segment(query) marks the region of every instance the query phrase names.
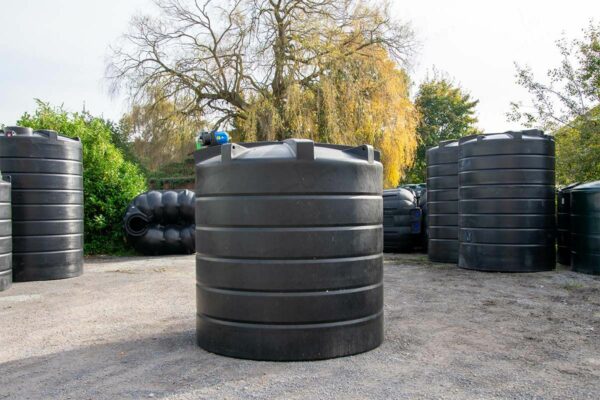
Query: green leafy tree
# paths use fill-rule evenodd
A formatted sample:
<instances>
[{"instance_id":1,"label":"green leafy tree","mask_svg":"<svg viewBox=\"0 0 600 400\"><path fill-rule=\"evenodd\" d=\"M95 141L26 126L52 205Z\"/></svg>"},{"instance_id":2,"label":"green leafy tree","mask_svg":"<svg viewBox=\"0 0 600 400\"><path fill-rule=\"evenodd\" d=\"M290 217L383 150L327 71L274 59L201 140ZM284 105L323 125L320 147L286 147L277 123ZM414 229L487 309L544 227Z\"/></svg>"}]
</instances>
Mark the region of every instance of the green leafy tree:
<instances>
[{"instance_id":1,"label":"green leafy tree","mask_svg":"<svg viewBox=\"0 0 600 400\"><path fill-rule=\"evenodd\" d=\"M549 70L545 81L538 81L529 67L516 64L516 72L517 83L526 89L531 95L531 101L527 105L515 102L511 103L511 111L506 115L510 121L520 122L529 127L541 128L554 135L556 142L556 156L557 180L559 184L600 179L600 165L598 159L600 144L600 26L590 22L589 26L583 30L583 38L573 39L562 38L555 43L562 57L560 65Z\"/></svg>"},{"instance_id":2,"label":"green leafy tree","mask_svg":"<svg viewBox=\"0 0 600 400\"><path fill-rule=\"evenodd\" d=\"M566 185L570 183L591 181L600 179L600 132L597 124L589 121L600 120L600 106L597 106L586 113L586 118L577 118L565 126L554 132L556 144L556 180L559 185Z\"/></svg>"},{"instance_id":3,"label":"green leafy tree","mask_svg":"<svg viewBox=\"0 0 600 400\"><path fill-rule=\"evenodd\" d=\"M417 127L417 133L419 144L417 148L413 166L402 181L418 183L426 181L426 150L444 140L454 140L463 136L480 133L476 127L477 119L475 115L475 110L478 100L473 100L469 94L446 78L434 77L423 82L419 87L415 102L417 110L420 114L420 121Z\"/></svg>"},{"instance_id":4,"label":"green leafy tree","mask_svg":"<svg viewBox=\"0 0 600 400\"><path fill-rule=\"evenodd\" d=\"M112 141L113 134L110 124L100 118L94 117L87 113L69 113L60 108L53 108L49 104L38 101L38 109L32 114L25 113L18 122L19 125L31 127L35 129L49 129L54 130L65 136L80 138L83 146L83 156L84 174L83 178L84 194L84 213L85 253L90 254L118 254L127 251L123 239L122 218L128 203L137 195L146 190L146 180L139 167L126 159L123 154Z\"/></svg>"}]
</instances>

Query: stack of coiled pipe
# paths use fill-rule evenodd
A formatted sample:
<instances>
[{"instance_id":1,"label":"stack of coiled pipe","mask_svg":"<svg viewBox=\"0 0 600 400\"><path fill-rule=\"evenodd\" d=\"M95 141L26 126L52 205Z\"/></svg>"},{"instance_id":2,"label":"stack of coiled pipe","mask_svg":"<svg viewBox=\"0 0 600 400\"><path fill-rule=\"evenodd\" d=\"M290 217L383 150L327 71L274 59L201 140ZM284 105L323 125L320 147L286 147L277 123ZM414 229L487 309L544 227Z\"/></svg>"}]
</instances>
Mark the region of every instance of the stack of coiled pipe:
<instances>
[{"instance_id":1,"label":"stack of coiled pipe","mask_svg":"<svg viewBox=\"0 0 600 400\"><path fill-rule=\"evenodd\" d=\"M124 227L128 243L133 246L136 251L145 255L188 254L195 252L195 194L190 190L178 190L151 191L138 195L129 206L124 217Z\"/></svg>"}]
</instances>

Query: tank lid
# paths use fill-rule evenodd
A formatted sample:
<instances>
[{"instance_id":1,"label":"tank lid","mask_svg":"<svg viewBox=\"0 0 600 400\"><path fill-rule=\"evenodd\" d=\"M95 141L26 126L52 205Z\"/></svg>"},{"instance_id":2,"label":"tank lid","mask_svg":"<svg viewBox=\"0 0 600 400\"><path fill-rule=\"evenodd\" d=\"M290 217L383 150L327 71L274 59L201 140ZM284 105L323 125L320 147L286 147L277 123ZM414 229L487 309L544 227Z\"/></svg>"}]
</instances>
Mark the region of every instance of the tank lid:
<instances>
[{"instance_id":1,"label":"tank lid","mask_svg":"<svg viewBox=\"0 0 600 400\"><path fill-rule=\"evenodd\" d=\"M396 195L401 194L410 195L408 196L414 197L415 195L413 191L409 189L401 187L397 187L399 188L386 189L383 191L383 195L386 196Z\"/></svg>"},{"instance_id":2,"label":"tank lid","mask_svg":"<svg viewBox=\"0 0 600 400\"><path fill-rule=\"evenodd\" d=\"M572 183L561 188L560 191L566 191L570 190L579 185L580 185L580 182L574 182L576 183Z\"/></svg>"},{"instance_id":3,"label":"tank lid","mask_svg":"<svg viewBox=\"0 0 600 400\"><path fill-rule=\"evenodd\" d=\"M454 147L458 146L458 140L446 140L444 141L440 141L439 143L439 147Z\"/></svg>"},{"instance_id":4,"label":"tank lid","mask_svg":"<svg viewBox=\"0 0 600 400\"><path fill-rule=\"evenodd\" d=\"M13 138L20 138L24 137L31 138L43 138L51 140L56 140L70 142L78 142L81 140L78 138L71 138L59 135L56 131L44 129L34 131L32 128L27 127L13 126L5 127L0 133L0 137Z\"/></svg>"},{"instance_id":5,"label":"tank lid","mask_svg":"<svg viewBox=\"0 0 600 400\"><path fill-rule=\"evenodd\" d=\"M576 192L583 191L596 192L600 192L600 181L592 181L594 182L590 182L582 184L581 184L570 190L573 191L578 191Z\"/></svg>"},{"instance_id":6,"label":"tank lid","mask_svg":"<svg viewBox=\"0 0 600 400\"><path fill-rule=\"evenodd\" d=\"M355 160L362 160L372 164L380 160L380 154L369 145L362 145L357 147L315 143L311 140L305 139L289 139L279 142L233 143L224 144L220 146L200 150L195 153L196 163L210 161L227 163L240 160L267 159L294 159L308 161L318 159Z\"/></svg>"},{"instance_id":7,"label":"tank lid","mask_svg":"<svg viewBox=\"0 0 600 400\"><path fill-rule=\"evenodd\" d=\"M428 153L430 151L434 151L438 149L445 148L450 148L457 147L459 143L458 140L446 140L444 141L440 141L438 145L437 146L433 146L427 149Z\"/></svg>"},{"instance_id":8,"label":"tank lid","mask_svg":"<svg viewBox=\"0 0 600 400\"><path fill-rule=\"evenodd\" d=\"M535 129L530 130L512 131L508 131L501 133L491 133L474 135L466 136L458 140L461 144L473 142L484 140L550 140L554 140L551 136L544 134L543 131Z\"/></svg>"}]
</instances>

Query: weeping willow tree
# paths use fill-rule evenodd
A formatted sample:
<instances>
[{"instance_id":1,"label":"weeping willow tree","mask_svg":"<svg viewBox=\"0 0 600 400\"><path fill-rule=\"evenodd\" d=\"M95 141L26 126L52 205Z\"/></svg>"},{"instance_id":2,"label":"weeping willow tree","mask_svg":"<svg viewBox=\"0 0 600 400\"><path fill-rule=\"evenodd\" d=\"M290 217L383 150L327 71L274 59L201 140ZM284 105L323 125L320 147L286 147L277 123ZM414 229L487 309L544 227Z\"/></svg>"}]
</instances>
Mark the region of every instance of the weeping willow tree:
<instances>
[{"instance_id":1,"label":"weeping willow tree","mask_svg":"<svg viewBox=\"0 0 600 400\"><path fill-rule=\"evenodd\" d=\"M371 47L349 57L334 60L311 87L303 87L297 84L290 85L285 95L286 100L283 115L278 112L275 104L268 97L254 99L244 118L236 119L236 136L240 141L276 140L278 131L283 128L294 136L312 139L316 141L351 145L372 144L381 151L384 168L384 183L386 187L395 187L408 167L412 164L417 146L416 128L419 115L410 99L408 91L409 81L405 72L397 67L382 47Z\"/></svg>"},{"instance_id":2,"label":"weeping willow tree","mask_svg":"<svg viewBox=\"0 0 600 400\"><path fill-rule=\"evenodd\" d=\"M194 150L196 133L205 126L205 122L200 116L180 113L181 106L172 100L159 88L152 88L148 103L133 105L130 111L123 116L120 122L121 131L125 134L134 154L145 169L151 172L155 172L163 166L171 163L180 162L188 157L190 152Z\"/></svg>"},{"instance_id":3,"label":"weeping willow tree","mask_svg":"<svg viewBox=\"0 0 600 400\"><path fill-rule=\"evenodd\" d=\"M107 70L116 90L127 89L134 102L148 103L148 89L159 87L178 107L182 115L201 115L212 123L213 128L234 129L236 138L243 140L281 140L292 136L344 144L371 143L381 149L386 169L386 186L394 186L412 160L416 145L415 133L416 115L407 95L407 77L401 68L411 58L414 39L410 27L393 18L386 1L340 0L225 0L221 1L155 0L159 12L152 16L143 15L133 18L130 31L115 48Z\"/></svg>"}]
</instances>

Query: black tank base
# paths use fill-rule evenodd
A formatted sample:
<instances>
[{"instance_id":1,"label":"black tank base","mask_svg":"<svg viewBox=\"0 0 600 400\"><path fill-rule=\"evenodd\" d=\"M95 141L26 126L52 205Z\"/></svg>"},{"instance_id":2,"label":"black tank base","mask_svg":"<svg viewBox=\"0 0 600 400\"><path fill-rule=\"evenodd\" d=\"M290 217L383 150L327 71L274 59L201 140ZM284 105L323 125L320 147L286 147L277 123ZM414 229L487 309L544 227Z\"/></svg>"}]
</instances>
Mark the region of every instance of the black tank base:
<instances>
[{"instance_id":1,"label":"black tank base","mask_svg":"<svg viewBox=\"0 0 600 400\"><path fill-rule=\"evenodd\" d=\"M457 264L458 260L458 240L446 239L432 239L430 238L428 242L427 252L428 254L428 259L433 262L446 263L450 263Z\"/></svg>"},{"instance_id":2,"label":"black tank base","mask_svg":"<svg viewBox=\"0 0 600 400\"><path fill-rule=\"evenodd\" d=\"M558 246L557 255L557 263L562 264L560 265L570 266L571 264L571 258L570 251L569 249L564 247Z\"/></svg>"},{"instance_id":3,"label":"black tank base","mask_svg":"<svg viewBox=\"0 0 600 400\"><path fill-rule=\"evenodd\" d=\"M10 288L12 284L12 270L7 270L5 271L0 271L0 292L4 291Z\"/></svg>"},{"instance_id":4,"label":"black tank base","mask_svg":"<svg viewBox=\"0 0 600 400\"><path fill-rule=\"evenodd\" d=\"M576 252L572 252L572 270L576 272L594 275L600 275L600 254L581 254Z\"/></svg>"},{"instance_id":5,"label":"black tank base","mask_svg":"<svg viewBox=\"0 0 600 400\"><path fill-rule=\"evenodd\" d=\"M197 316L197 342L200 347L209 352L236 358L267 361L302 361L319 360L347 356L362 353L378 347L383 342L383 312L371 316L355 320L327 323L290 325L284 324L260 324L244 323L215 319L202 315Z\"/></svg>"},{"instance_id":6,"label":"black tank base","mask_svg":"<svg viewBox=\"0 0 600 400\"><path fill-rule=\"evenodd\" d=\"M30 253L26 255L14 256L13 275L14 282L40 281L66 279L77 277L83 274L83 250L78 250L74 252L62 253L57 253L54 255L60 255L63 262L66 260L70 262L66 264L52 263L52 257L48 257L49 254L37 255L37 261L34 254ZM44 257L48 262L40 262L39 257Z\"/></svg>"},{"instance_id":7,"label":"black tank base","mask_svg":"<svg viewBox=\"0 0 600 400\"><path fill-rule=\"evenodd\" d=\"M464 269L492 272L522 273L550 271L554 270L556 266L555 252L553 247L545 246L511 245L500 245L468 244L460 243L458 266Z\"/></svg>"}]
</instances>

